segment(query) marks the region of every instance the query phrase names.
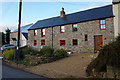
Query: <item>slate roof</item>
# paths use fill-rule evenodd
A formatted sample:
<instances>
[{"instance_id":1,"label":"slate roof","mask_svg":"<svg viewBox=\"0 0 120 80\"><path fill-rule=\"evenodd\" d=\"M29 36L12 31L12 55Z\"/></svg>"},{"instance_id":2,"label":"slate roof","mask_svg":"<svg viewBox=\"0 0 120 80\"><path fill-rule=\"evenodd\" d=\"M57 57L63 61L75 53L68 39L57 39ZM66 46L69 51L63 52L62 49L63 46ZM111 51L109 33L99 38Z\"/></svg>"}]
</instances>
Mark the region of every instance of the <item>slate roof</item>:
<instances>
[{"instance_id":1,"label":"slate roof","mask_svg":"<svg viewBox=\"0 0 120 80\"><path fill-rule=\"evenodd\" d=\"M87 10L74 13L66 15L66 16L62 18L61 16L60 18L60 16L47 19L37 21L34 25L29 28L28 30L36 29L48 27L51 27L63 25L76 23L88 21L100 19L104 18L113 17L114 17L112 7L112 5L106 5L108 6L98 7L100 8L95 8Z\"/></svg>"},{"instance_id":2,"label":"slate roof","mask_svg":"<svg viewBox=\"0 0 120 80\"><path fill-rule=\"evenodd\" d=\"M28 33L22 33L24 37L28 40Z\"/></svg>"},{"instance_id":3,"label":"slate roof","mask_svg":"<svg viewBox=\"0 0 120 80\"><path fill-rule=\"evenodd\" d=\"M29 29L33 24L32 23L21 27L20 28L21 33L22 32L27 30L25 29ZM18 29L17 29L12 32L10 33L18 32Z\"/></svg>"}]
</instances>

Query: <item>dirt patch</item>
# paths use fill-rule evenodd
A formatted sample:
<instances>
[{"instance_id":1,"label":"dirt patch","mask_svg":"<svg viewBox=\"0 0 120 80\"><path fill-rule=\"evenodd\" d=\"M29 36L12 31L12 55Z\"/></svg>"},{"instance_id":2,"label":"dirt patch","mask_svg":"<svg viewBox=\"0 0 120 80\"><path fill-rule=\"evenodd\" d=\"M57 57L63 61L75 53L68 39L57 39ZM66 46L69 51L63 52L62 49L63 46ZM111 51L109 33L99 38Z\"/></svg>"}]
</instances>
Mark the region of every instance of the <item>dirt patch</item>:
<instances>
[{"instance_id":1,"label":"dirt patch","mask_svg":"<svg viewBox=\"0 0 120 80\"><path fill-rule=\"evenodd\" d=\"M91 53L77 53L75 54L71 54L70 57L65 58L51 63L42 64L37 66L26 68L26 70L36 74L44 76L50 78L66 78L70 77L81 78L86 78L86 73L85 71L87 66L90 62L92 57L95 56L97 56L97 54Z\"/></svg>"}]
</instances>

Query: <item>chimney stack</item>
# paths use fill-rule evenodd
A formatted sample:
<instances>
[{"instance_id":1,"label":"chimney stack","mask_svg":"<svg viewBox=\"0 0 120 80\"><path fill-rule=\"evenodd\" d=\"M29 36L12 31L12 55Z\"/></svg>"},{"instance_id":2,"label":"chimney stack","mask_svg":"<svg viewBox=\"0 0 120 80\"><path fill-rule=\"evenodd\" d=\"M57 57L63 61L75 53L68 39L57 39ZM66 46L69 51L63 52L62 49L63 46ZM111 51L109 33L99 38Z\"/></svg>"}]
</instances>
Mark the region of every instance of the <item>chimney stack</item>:
<instances>
[{"instance_id":1,"label":"chimney stack","mask_svg":"<svg viewBox=\"0 0 120 80\"><path fill-rule=\"evenodd\" d=\"M115 37L119 36L117 35L120 34L120 0L113 0L112 4L113 2L113 13L115 17L114 18L114 29Z\"/></svg>"},{"instance_id":2,"label":"chimney stack","mask_svg":"<svg viewBox=\"0 0 120 80\"><path fill-rule=\"evenodd\" d=\"M115 4L120 3L120 0L113 0L112 3Z\"/></svg>"},{"instance_id":3,"label":"chimney stack","mask_svg":"<svg viewBox=\"0 0 120 80\"><path fill-rule=\"evenodd\" d=\"M60 17L64 17L65 16L65 12L63 7L61 12L60 10Z\"/></svg>"}]
</instances>

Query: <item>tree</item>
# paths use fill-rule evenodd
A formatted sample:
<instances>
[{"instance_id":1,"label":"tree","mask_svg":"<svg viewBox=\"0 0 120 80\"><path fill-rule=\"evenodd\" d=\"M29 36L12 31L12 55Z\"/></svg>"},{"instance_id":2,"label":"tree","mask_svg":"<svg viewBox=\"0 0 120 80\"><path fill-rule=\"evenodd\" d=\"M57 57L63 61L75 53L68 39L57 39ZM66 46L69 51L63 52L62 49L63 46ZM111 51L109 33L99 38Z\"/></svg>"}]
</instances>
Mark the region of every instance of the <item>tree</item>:
<instances>
[{"instance_id":1,"label":"tree","mask_svg":"<svg viewBox=\"0 0 120 80\"><path fill-rule=\"evenodd\" d=\"M4 46L5 42L5 35L3 31L2 33L2 43Z\"/></svg>"},{"instance_id":2,"label":"tree","mask_svg":"<svg viewBox=\"0 0 120 80\"><path fill-rule=\"evenodd\" d=\"M6 43L9 44L10 42L10 34L11 30L8 28L4 31L6 31Z\"/></svg>"}]
</instances>

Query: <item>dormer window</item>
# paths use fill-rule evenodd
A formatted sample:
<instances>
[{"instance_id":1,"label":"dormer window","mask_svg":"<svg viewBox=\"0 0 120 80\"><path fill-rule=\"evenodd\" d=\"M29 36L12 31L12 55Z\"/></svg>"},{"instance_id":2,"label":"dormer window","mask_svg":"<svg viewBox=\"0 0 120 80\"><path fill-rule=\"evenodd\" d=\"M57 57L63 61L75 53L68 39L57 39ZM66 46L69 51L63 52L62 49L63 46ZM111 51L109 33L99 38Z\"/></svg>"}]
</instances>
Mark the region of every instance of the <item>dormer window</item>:
<instances>
[{"instance_id":1,"label":"dormer window","mask_svg":"<svg viewBox=\"0 0 120 80\"><path fill-rule=\"evenodd\" d=\"M102 19L101 21L100 19L100 28L101 30L105 30L106 28L106 19Z\"/></svg>"}]
</instances>

